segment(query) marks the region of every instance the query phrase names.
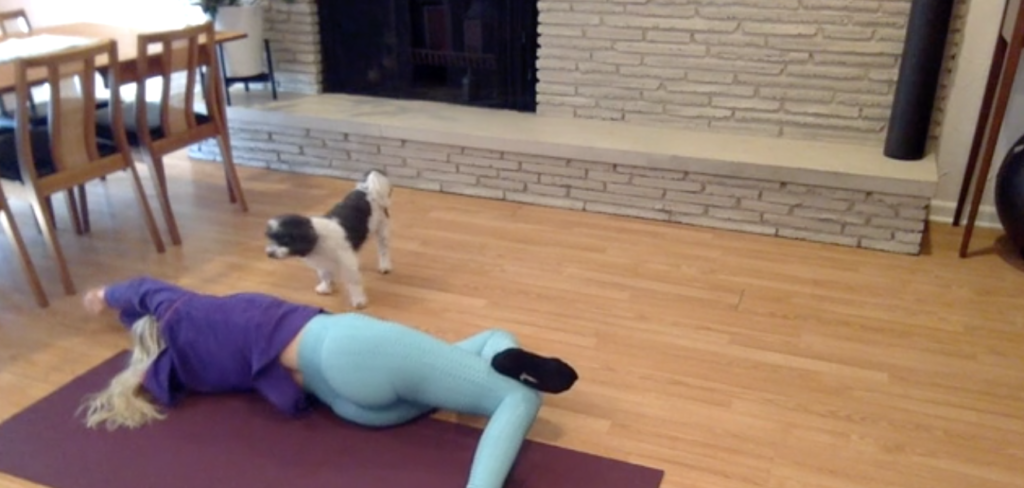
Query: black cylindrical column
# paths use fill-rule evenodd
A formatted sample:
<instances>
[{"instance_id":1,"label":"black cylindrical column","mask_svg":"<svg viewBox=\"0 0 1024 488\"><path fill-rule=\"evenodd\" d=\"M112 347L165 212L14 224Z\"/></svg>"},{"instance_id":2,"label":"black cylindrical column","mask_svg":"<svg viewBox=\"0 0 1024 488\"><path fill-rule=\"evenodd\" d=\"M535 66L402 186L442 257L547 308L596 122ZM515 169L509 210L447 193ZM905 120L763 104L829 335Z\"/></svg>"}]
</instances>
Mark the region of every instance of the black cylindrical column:
<instances>
[{"instance_id":1,"label":"black cylindrical column","mask_svg":"<svg viewBox=\"0 0 1024 488\"><path fill-rule=\"evenodd\" d=\"M885 156L901 160L920 160L924 155L929 133L932 114L955 0L913 0L907 27L906 36L888 129L884 152Z\"/></svg>"}]
</instances>

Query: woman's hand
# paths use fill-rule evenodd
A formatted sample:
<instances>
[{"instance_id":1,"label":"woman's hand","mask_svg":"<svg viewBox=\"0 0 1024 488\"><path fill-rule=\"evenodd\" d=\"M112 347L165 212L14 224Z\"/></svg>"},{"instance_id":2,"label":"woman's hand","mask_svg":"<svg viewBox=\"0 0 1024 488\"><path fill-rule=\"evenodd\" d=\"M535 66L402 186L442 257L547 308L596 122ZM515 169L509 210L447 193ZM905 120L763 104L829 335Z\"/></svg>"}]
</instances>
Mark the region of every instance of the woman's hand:
<instances>
[{"instance_id":1,"label":"woman's hand","mask_svg":"<svg viewBox=\"0 0 1024 488\"><path fill-rule=\"evenodd\" d=\"M90 290L86 293L83 299L83 304L86 310L93 315L97 315L103 312L107 307L104 294L105 289L101 287Z\"/></svg>"}]
</instances>

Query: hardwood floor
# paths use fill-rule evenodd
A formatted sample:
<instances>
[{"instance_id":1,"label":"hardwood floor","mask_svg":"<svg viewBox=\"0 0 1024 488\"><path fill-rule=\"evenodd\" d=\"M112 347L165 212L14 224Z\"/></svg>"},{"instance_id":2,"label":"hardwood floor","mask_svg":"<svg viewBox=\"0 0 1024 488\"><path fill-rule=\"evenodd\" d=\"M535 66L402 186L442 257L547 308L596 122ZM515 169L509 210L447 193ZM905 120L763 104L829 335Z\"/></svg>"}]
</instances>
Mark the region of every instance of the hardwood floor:
<instances>
[{"instance_id":1,"label":"hardwood floor","mask_svg":"<svg viewBox=\"0 0 1024 488\"><path fill-rule=\"evenodd\" d=\"M394 199L394 275L377 275L372 245L362 257L372 314L413 325L453 340L490 326L517 333L525 346L570 360L582 374L576 390L548 398L531 439L666 469L664 488L1021 488L1024 478L1024 265L991 251L963 261L955 256L960 230L941 225L931 229L928 254L917 258L669 224L399 189ZM6 418L127 345L127 338L115 322L83 316L78 301L88 287L145 273L210 293L258 291L345 311L345 296L317 297L314 272L297 261L275 262L264 257L262 235L265 219L282 212L320 213L352 186L352 182L241 169L251 213L243 214L229 204L220 165L189 162L179 154L169 166L173 198L185 245L155 254L123 176L89 187L93 234L75 237L65 214L59 212L60 234L80 295L63 297L53 264L24 204L13 205L53 303L49 310L37 309L6 239L0 239L0 419ZM1000 234L979 230L973 249L986 249ZM28 487L30 483L0 475L0 487Z\"/></svg>"}]
</instances>

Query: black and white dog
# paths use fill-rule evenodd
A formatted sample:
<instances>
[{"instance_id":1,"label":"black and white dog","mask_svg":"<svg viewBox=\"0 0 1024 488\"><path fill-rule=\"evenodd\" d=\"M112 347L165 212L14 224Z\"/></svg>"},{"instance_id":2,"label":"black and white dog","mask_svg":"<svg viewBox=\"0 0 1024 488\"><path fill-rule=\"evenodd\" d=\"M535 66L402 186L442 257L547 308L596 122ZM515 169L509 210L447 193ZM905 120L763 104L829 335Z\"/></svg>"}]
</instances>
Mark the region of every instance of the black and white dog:
<instances>
[{"instance_id":1,"label":"black and white dog","mask_svg":"<svg viewBox=\"0 0 1024 488\"><path fill-rule=\"evenodd\" d=\"M281 215L269 220L266 230L268 242L266 253L269 258L280 259L297 257L316 270L320 282L315 289L318 294L331 294L334 289L334 279L339 278L345 284L352 306L356 308L364 308L367 303L357 255L371 234L376 237L380 272L387 275L392 269L389 248L390 216L389 211L392 188L386 174L372 169L361 182L324 216L306 216L294 214Z\"/></svg>"}]
</instances>

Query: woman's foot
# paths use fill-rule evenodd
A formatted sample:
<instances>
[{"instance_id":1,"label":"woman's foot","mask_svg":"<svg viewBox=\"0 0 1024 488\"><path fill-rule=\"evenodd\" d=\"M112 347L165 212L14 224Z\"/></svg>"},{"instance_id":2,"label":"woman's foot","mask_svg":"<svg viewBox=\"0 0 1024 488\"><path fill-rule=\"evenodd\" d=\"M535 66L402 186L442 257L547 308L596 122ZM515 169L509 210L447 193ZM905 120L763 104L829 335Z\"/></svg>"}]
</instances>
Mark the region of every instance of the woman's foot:
<instances>
[{"instance_id":1,"label":"woman's foot","mask_svg":"<svg viewBox=\"0 0 1024 488\"><path fill-rule=\"evenodd\" d=\"M549 393L561 393L571 388L578 378L576 371L562 360L555 358L546 358L518 348L512 348L495 355L492 361L492 367L500 373L541 391Z\"/></svg>"}]
</instances>

